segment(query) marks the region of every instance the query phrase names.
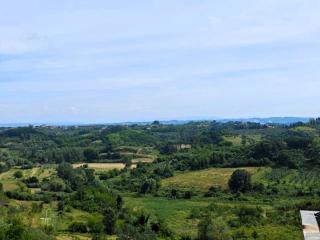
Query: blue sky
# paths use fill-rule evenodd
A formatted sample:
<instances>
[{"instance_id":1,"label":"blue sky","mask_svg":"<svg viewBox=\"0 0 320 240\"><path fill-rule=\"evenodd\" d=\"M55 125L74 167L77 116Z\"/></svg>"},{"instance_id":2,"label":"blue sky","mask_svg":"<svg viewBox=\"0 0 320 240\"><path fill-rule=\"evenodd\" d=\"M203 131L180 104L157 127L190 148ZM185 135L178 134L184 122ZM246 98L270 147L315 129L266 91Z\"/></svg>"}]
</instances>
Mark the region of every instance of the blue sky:
<instances>
[{"instance_id":1,"label":"blue sky","mask_svg":"<svg viewBox=\"0 0 320 240\"><path fill-rule=\"evenodd\" d=\"M184 0L119 0L115 1L103 0L37 0L0 0L0 123L25 122L103 122L136 121L159 119L193 119L219 117L314 116L320 115L320 0Z\"/></svg>"}]
</instances>

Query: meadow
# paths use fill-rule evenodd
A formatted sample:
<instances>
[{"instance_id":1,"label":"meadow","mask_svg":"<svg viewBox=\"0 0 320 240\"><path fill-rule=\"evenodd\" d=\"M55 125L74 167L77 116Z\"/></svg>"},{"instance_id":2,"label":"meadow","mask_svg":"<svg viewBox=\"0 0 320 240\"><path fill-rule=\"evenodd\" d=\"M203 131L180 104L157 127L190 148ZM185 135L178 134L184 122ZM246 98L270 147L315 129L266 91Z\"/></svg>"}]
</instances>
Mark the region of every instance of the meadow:
<instances>
[{"instance_id":1,"label":"meadow","mask_svg":"<svg viewBox=\"0 0 320 240\"><path fill-rule=\"evenodd\" d=\"M245 168L211 168L203 170L186 172L177 172L173 177L167 178L161 181L161 188L165 189L166 188L176 188L180 190L189 190L194 192L203 193L207 192L211 186L220 187L227 190L228 186L228 181L233 172L237 169L244 169L251 173L254 176L258 171L263 170L260 168L249 167Z\"/></svg>"}]
</instances>

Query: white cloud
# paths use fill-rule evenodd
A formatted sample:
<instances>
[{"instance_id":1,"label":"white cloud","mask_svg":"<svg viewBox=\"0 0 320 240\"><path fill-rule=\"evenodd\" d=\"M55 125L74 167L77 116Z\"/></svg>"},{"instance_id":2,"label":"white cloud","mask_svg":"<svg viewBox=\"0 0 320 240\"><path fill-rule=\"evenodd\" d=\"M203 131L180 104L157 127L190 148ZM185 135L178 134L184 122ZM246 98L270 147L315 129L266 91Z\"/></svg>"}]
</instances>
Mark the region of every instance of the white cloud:
<instances>
[{"instance_id":1,"label":"white cloud","mask_svg":"<svg viewBox=\"0 0 320 240\"><path fill-rule=\"evenodd\" d=\"M298 109L288 108L287 114L301 111L301 114L315 113L317 109L301 107L303 100L306 106L318 97L319 80L320 74L318 68L320 52L319 36L320 24L320 2L316 0L293 0L199 1L120 1L115 2L94 0L89 2L71 0L43 1L34 0L26 1L13 0L2 3L0 11L0 101L10 110L1 112L6 115L6 119L25 116L31 119L33 115L39 118L64 118L67 112L72 112L74 117L104 119L148 118L195 115L254 115L285 112L288 103L285 98L295 103L295 96L299 97ZM279 108L270 107L269 102L279 102Z\"/></svg>"}]
</instances>

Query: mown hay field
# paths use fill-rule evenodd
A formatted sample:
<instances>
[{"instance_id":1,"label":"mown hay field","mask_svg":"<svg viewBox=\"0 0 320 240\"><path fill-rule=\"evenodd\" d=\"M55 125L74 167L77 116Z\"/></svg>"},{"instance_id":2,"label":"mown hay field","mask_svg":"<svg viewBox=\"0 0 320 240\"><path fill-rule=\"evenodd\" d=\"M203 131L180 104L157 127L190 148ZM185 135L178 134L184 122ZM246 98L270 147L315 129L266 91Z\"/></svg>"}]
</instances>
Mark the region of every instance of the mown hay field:
<instances>
[{"instance_id":1,"label":"mown hay field","mask_svg":"<svg viewBox=\"0 0 320 240\"><path fill-rule=\"evenodd\" d=\"M121 170L122 169L125 167L125 164L121 163L76 163L78 164L73 164L73 167L76 168L80 167L86 164L88 167L89 168L96 170L110 170L117 169ZM136 167L136 165L134 164L132 164L132 168Z\"/></svg>"},{"instance_id":2,"label":"mown hay field","mask_svg":"<svg viewBox=\"0 0 320 240\"><path fill-rule=\"evenodd\" d=\"M172 177L165 179L161 181L161 188L176 188L182 190L190 190L196 192L207 192L211 186L221 187L226 190L228 182L233 172L238 169L244 169L250 172L253 176L262 168L250 167L244 168L212 168L203 170L181 173L176 173L176 175Z\"/></svg>"}]
</instances>

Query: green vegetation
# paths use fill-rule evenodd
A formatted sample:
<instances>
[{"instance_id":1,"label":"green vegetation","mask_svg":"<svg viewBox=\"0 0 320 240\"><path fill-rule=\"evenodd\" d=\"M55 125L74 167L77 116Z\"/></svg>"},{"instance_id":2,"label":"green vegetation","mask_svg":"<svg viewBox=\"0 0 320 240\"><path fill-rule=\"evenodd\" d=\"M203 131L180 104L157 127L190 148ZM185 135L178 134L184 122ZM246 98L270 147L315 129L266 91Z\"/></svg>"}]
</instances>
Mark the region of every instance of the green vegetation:
<instances>
[{"instance_id":1,"label":"green vegetation","mask_svg":"<svg viewBox=\"0 0 320 240\"><path fill-rule=\"evenodd\" d=\"M223 189L228 189L228 182L232 174L238 168L209 168L209 169L193 171L182 172L178 172L172 177L161 180L161 188L165 189L168 188L175 188L181 190L190 190L195 192L204 193L208 191L210 187L220 187ZM260 171L260 168L254 167L248 167L244 168L252 174L254 174L258 171Z\"/></svg>"},{"instance_id":2,"label":"green vegetation","mask_svg":"<svg viewBox=\"0 0 320 240\"><path fill-rule=\"evenodd\" d=\"M44 127L0 128L0 240L15 239L61 239L185 239L211 240L218 239L301 239L301 231L298 210L303 209L320 210L320 119L312 119L308 124L298 123L289 126L234 122L223 123L213 122L192 122L181 125L163 125L156 121L152 124L123 126Z\"/></svg>"},{"instance_id":3,"label":"green vegetation","mask_svg":"<svg viewBox=\"0 0 320 240\"><path fill-rule=\"evenodd\" d=\"M241 169L236 169L238 170L234 171L229 180L228 183L229 188L231 192L237 193L241 192L242 193L248 192L252 188L251 177L250 173L248 171Z\"/></svg>"}]
</instances>

